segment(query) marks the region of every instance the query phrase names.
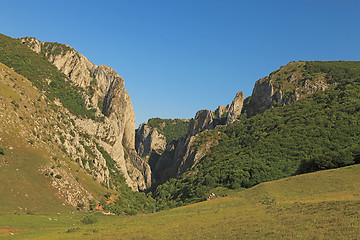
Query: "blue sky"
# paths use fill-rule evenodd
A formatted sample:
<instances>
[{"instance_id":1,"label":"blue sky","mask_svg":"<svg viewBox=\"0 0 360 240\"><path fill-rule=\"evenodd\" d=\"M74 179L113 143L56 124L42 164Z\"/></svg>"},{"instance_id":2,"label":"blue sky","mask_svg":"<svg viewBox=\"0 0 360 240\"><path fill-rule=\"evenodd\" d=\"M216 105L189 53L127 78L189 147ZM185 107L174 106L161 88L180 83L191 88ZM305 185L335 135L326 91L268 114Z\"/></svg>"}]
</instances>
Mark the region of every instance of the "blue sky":
<instances>
[{"instance_id":1,"label":"blue sky","mask_svg":"<svg viewBox=\"0 0 360 240\"><path fill-rule=\"evenodd\" d=\"M68 44L84 55L96 65L103 64L113 67L125 80L125 84L133 103L137 125L152 117L173 118L192 118L199 109L216 109L218 105L225 105L230 103L238 91L243 91L246 97L251 94L255 81L291 61L306 60L360 60L360 1L354 0L302 0L255 0L251 1L231 0L179 0L71 1L27 1L14 0L0 2L0 32L11 37L33 36L42 41L52 41Z\"/></svg>"}]
</instances>

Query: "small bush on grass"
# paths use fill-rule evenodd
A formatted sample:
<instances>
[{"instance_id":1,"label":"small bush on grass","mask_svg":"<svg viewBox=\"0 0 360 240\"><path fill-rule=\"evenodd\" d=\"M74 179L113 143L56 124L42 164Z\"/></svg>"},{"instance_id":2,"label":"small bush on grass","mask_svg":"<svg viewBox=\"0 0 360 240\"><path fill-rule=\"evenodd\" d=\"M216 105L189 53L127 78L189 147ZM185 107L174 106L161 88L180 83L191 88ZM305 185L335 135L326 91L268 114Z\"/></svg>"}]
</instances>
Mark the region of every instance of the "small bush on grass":
<instances>
[{"instance_id":1,"label":"small bush on grass","mask_svg":"<svg viewBox=\"0 0 360 240\"><path fill-rule=\"evenodd\" d=\"M81 220L81 223L86 224L92 224L97 222L97 220L94 216L88 215L84 216Z\"/></svg>"},{"instance_id":2,"label":"small bush on grass","mask_svg":"<svg viewBox=\"0 0 360 240\"><path fill-rule=\"evenodd\" d=\"M5 155L5 148L1 147L0 148L0 155Z\"/></svg>"}]
</instances>

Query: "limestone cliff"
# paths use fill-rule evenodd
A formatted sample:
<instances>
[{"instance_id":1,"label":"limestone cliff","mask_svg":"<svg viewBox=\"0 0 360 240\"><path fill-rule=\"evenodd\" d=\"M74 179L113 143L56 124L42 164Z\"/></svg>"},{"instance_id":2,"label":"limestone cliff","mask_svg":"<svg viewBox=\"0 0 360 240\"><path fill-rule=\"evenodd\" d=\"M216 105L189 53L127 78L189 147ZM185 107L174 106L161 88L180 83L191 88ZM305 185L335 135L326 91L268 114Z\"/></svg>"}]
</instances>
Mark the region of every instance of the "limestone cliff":
<instances>
[{"instance_id":1,"label":"limestone cliff","mask_svg":"<svg viewBox=\"0 0 360 240\"><path fill-rule=\"evenodd\" d=\"M208 130L219 128L223 126L232 124L239 118L242 113L246 113L245 117L251 117L273 107L283 106L295 102L316 92L325 90L328 86L323 73L308 75L305 69L305 62L292 62L287 65L272 73L268 76L261 79L256 82L251 96L245 100L243 92L238 92L229 107L219 106L215 112L208 110L201 110L197 112L195 117L190 120L188 130L186 135L179 139L178 143L167 146L166 150L159 158L153 170L153 173L156 179L162 181L172 177L178 177L187 170L193 167L209 152L211 147L217 144L217 141L207 135ZM202 142L199 146L199 141Z\"/></svg>"},{"instance_id":2,"label":"limestone cliff","mask_svg":"<svg viewBox=\"0 0 360 240\"><path fill-rule=\"evenodd\" d=\"M159 164L165 164L162 162L168 162L172 163L170 167L164 171L162 178L165 179L172 177L178 177L184 173L184 172L193 167L211 150L211 147L215 146L218 142L217 133L213 134L209 131L232 123L240 116L244 100L244 96L242 92L236 93L236 95L231 105L225 106L220 106L214 112L210 110L201 110L196 113L195 118L191 119L188 128L187 135L180 139L177 144L174 153L173 159L169 159L169 156L165 155L160 157Z\"/></svg>"},{"instance_id":3,"label":"limestone cliff","mask_svg":"<svg viewBox=\"0 0 360 240\"><path fill-rule=\"evenodd\" d=\"M249 105L247 107L247 112L248 116L252 116L263 112L271 107L274 91L273 86L270 81L268 81L265 79L261 79L256 82L252 93Z\"/></svg>"},{"instance_id":4,"label":"limestone cliff","mask_svg":"<svg viewBox=\"0 0 360 240\"><path fill-rule=\"evenodd\" d=\"M188 136L193 136L205 130L206 129L213 129L214 127L214 115L212 111L208 110L201 110L197 112L195 118L191 119L189 124L188 131Z\"/></svg>"},{"instance_id":5,"label":"limestone cliff","mask_svg":"<svg viewBox=\"0 0 360 240\"><path fill-rule=\"evenodd\" d=\"M228 112L230 108L230 107L229 103L227 106L223 106L219 105L217 109L216 109L214 113L216 117L216 118L221 119L219 118L227 117Z\"/></svg>"},{"instance_id":6,"label":"limestone cliff","mask_svg":"<svg viewBox=\"0 0 360 240\"><path fill-rule=\"evenodd\" d=\"M151 185L151 171L149 165L137 156L135 149L135 117L130 97L125 88L124 81L112 68L102 65L97 66L91 62L85 57L72 48L64 44L54 43L46 43L39 41L34 38L22 38L20 41L45 58L59 69L63 73L73 85L79 87L81 94L85 101L87 108L95 110L95 119L80 118L73 116L74 126L94 138L87 145L93 145L92 151L96 152L94 161L97 169L93 174L97 176L102 175L107 172L106 177L102 178L101 181L109 182L108 166L102 155L104 154L99 150L104 149L117 164L117 168L120 169L125 178L128 185L134 190L143 190ZM83 144L78 143L65 144L67 151L72 153L77 158L82 159L80 152L75 149ZM78 161L82 167L87 168L87 164Z\"/></svg>"},{"instance_id":7,"label":"limestone cliff","mask_svg":"<svg viewBox=\"0 0 360 240\"><path fill-rule=\"evenodd\" d=\"M318 91L325 91L329 86L324 77L324 73L309 75L304 68L305 68L306 62L292 62L284 66L283 66L278 70L272 73L268 76L260 79L256 81L249 103L244 108L247 113L247 116L250 117L263 112L268 109L274 107L287 105L313 94Z\"/></svg>"},{"instance_id":8,"label":"limestone cliff","mask_svg":"<svg viewBox=\"0 0 360 240\"><path fill-rule=\"evenodd\" d=\"M243 92L238 92L235 97L229 109L227 117L226 124L227 125L231 124L236 121L236 120L241 114L243 106L244 100L244 96Z\"/></svg>"},{"instance_id":9,"label":"limestone cliff","mask_svg":"<svg viewBox=\"0 0 360 240\"><path fill-rule=\"evenodd\" d=\"M215 141L203 141L203 139L207 130L211 130L218 126L226 124L225 123L226 118L219 118L216 116L223 116L227 111L228 107L219 106L219 107L215 112L208 110L201 110L196 113L195 118L190 120L186 134L182 137L175 141L168 143L164 152L156 160L152 167L153 176L155 177L155 181L161 182L173 177L177 177L184 173L188 169L193 167L209 152L211 147L218 143Z\"/></svg>"},{"instance_id":10,"label":"limestone cliff","mask_svg":"<svg viewBox=\"0 0 360 240\"><path fill-rule=\"evenodd\" d=\"M159 153L164 151L166 147L166 137L162 134L156 129L155 128L151 128L147 123L142 123L139 127L136 133L136 137L135 148L137 152L141 157L145 157L149 155L152 151Z\"/></svg>"}]
</instances>

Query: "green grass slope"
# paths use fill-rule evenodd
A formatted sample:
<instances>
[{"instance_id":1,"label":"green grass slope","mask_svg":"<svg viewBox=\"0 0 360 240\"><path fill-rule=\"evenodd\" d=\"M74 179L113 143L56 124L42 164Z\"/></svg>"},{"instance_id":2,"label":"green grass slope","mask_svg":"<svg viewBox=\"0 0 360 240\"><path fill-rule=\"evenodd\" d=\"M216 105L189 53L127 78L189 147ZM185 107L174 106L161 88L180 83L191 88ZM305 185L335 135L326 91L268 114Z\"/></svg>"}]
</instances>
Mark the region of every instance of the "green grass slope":
<instances>
[{"instance_id":1,"label":"green grass slope","mask_svg":"<svg viewBox=\"0 0 360 240\"><path fill-rule=\"evenodd\" d=\"M45 166L50 166L54 169L61 169L78 178L79 184L96 197L105 194L107 190L94 180L67 157L53 140L55 131L55 125L59 128L66 128L61 120L66 120L65 114L62 118L58 118L51 105L35 87L33 87L31 82L0 62L0 182L0 212L29 213L52 213L73 211L74 209L65 203L63 198L58 195L58 191L52 185L52 178L43 171Z\"/></svg>"},{"instance_id":2,"label":"green grass slope","mask_svg":"<svg viewBox=\"0 0 360 240\"><path fill-rule=\"evenodd\" d=\"M109 216L93 215L97 222L90 224L81 223L82 215L32 215L0 215L0 239L8 239L12 233L11 239L138 239L265 239L356 239L360 237L360 231L358 227L360 223L360 182L358 178L360 171L360 164L341 168L300 175L270 182L262 183L250 189L234 192L229 196L152 214L143 214L135 216Z\"/></svg>"}]
</instances>

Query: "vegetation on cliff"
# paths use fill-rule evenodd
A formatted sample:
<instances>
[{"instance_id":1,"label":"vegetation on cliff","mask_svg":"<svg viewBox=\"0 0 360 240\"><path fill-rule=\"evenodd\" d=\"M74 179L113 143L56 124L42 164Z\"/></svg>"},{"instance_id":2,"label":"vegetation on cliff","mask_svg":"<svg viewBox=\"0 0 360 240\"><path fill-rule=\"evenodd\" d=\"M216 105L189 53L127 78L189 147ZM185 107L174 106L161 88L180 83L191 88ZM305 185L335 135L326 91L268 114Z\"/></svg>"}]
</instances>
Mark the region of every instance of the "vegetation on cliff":
<instances>
[{"instance_id":1,"label":"vegetation on cliff","mask_svg":"<svg viewBox=\"0 0 360 240\"><path fill-rule=\"evenodd\" d=\"M168 143L174 140L178 140L179 138L184 136L186 134L189 123L190 122L179 119L169 119L153 118L148 120L148 124L150 127L158 129L160 133L164 135L166 138L166 142Z\"/></svg>"},{"instance_id":2,"label":"vegetation on cliff","mask_svg":"<svg viewBox=\"0 0 360 240\"><path fill-rule=\"evenodd\" d=\"M37 54L29 48L21 43L18 39L14 39L1 34L0 35L0 61L9 67L11 67L16 72L30 80L33 84L35 86L47 96L50 100L59 99L63 106L75 115L95 119L95 109L87 109L84 100L81 95L82 91L80 88L71 85L66 76L62 73L53 65L40 55ZM55 44L47 46L54 48Z\"/></svg>"},{"instance_id":3,"label":"vegetation on cliff","mask_svg":"<svg viewBox=\"0 0 360 240\"><path fill-rule=\"evenodd\" d=\"M213 135L221 132L221 139L218 145L192 169L187 172L179 179L172 179L156 189L155 196L162 208L172 207L198 201L205 200L213 189L220 187L230 189L247 188L262 182L287 177L297 174L339 167L359 163L360 137L360 97L358 93L360 89L360 62L305 62L306 74L310 76L321 75L336 86L323 92L319 92L290 105L279 108L274 108L250 118L242 118L240 122L228 126L219 130L212 130Z\"/></svg>"},{"instance_id":4,"label":"vegetation on cliff","mask_svg":"<svg viewBox=\"0 0 360 240\"><path fill-rule=\"evenodd\" d=\"M101 138L76 124L82 118L93 118L94 109L88 110L83 99L84 89L74 86L68 78L44 58L31 50L20 41L0 34L0 161L2 188L0 186L0 195L1 211L11 211L28 209L31 213L46 212L54 212L63 209L72 210L71 206L81 210L91 209L100 204L104 209L119 214L134 214L138 212L151 212L155 210L155 203L153 199L146 197L144 193L134 192L128 185L118 164L102 146ZM47 51L55 50L55 46L62 47L66 45L46 43ZM17 189L15 194L9 194L13 189ZM59 99L62 104L58 104L54 99ZM74 113L77 118L67 112ZM92 122L84 119L87 123Z\"/></svg>"}]
</instances>

